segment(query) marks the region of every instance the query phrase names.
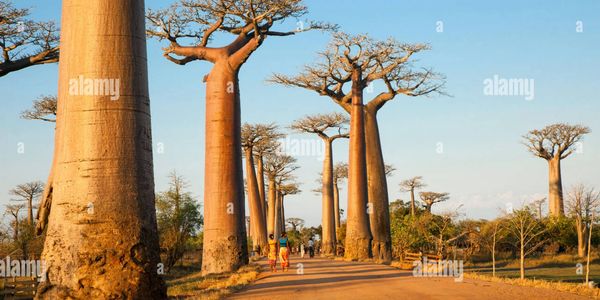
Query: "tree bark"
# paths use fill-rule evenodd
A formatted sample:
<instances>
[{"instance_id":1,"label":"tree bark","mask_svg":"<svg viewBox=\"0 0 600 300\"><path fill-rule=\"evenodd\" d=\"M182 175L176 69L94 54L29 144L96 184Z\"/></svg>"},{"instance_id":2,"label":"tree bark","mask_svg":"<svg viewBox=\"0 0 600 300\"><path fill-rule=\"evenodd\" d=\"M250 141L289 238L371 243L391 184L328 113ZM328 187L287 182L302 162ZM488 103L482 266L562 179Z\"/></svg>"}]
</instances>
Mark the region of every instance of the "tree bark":
<instances>
[{"instance_id":1,"label":"tree bark","mask_svg":"<svg viewBox=\"0 0 600 300\"><path fill-rule=\"evenodd\" d=\"M265 184L264 163L264 159L262 155L256 157L257 181L262 212L263 212L263 218L265 219L265 223L266 225L268 212L267 211L267 203L265 197Z\"/></svg>"},{"instance_id":2,"label":"tree bark","mask_svg":"<svg viewBox=\"0 0 600 300\"><path fill-rule=\"evenodd\" d=\"M204 207L204 242L202 266L202 274L231 272L248 263L245 217L244 192L241 156L241 124L238 76L238 70L231 67L227 59L216 62L206 80L207 85L206 94L206 133Z\"/></svg>"},{"instance_id":3,"label":"tree bark","mask_svg":"<svg viewBox=\"0 0 600 300\"><path fill-rule=\"evenodd\" d=\"M321 254L325 256L335 255L336 236L335 235L334 205L333 178L332 145L332 140L328 138L323 138L323 142L325 143L325 155L323 164L322 179L322 250Z\"/></svg>"},{"instance_id":4,"label":"tree bark","mask_svg":"<svg viewBox=\"0 0 600 300\"><path fill-rule=\"evenodd\" d=\"M556 155L553 159L548 160L549 166L549 205L550 215L555 217L564 216L564 209L563 194L561 172L561 164L560 155Z\"/></svg>"},{"instance_id":5,"label":"tree bark","mask_svg":"<svg viewBox=\"0 0 600 300\"><path fill-rule=\"evenodd\" d=\"M52 201L42 259L46 263L46 280L38 286L37 299L112 299L117 298L140 299L166 299L166 289L156 270L160 261L155 211L150 108L148 95L144 0L117 0L109 2L98 0L81 1L64 0L62 4L61 61L59 66L58 113L54 163L51 172ZM83 76L89 79L119 79L119 99L111 101L109 95L79 95L69 92L70 80Z\"/></svg>"},{"instance_id":6,"label":"tree bark","mask_svg":"<svg viewBox=\"0 0 600 300\"><path fill-rule=\"evenodd\" d=\"M284 199L284 194L280 194L280 216L281 232L286 232L285 219Z\"/></svg>"},{"instance_id":7,"label":"tree bark","mask_svg":"<svg viewBox=\"0 0 600 300\"><path fill-rule=\"evenodd\" d=\"M276 219L278 218L277 207L277 197L276 182L274 176L269 176L269 184L268 193L269 191L268 200L268 217L267 228L268 234L273 234L277 238L279 233L279 229L276 225Z\"/></svg>"},{"instance_id":8,"label":"tree bark","mask_svg":"<svg viewBox=\"0 0 600 300\"><path fill-rule=\"evenodd\" d=\"M354 69L352 75L352 93L353 91L351 114L349 156L348 199L347 230L345 242L345 258L352 260L363 260L371 257L371 236L369 228L369 217L367 211L367 185L366 162L366 154L364 120L364 108L362 96L362 75L360 69Z\"/></svg>"},{"instance_id":9,"label":"tree bark","mask_svg":"<svg viewBox=\"0 0 600 300\"><path fill-rule=\"evenodd\" d=\"M254 157L252 153L252 148L248 147L245 151L246 163L246 174L248 194L248 200L250 211L250 229L253 248L259 255L267 252L267 237L265 219L263 215L262 207L254 165Z\"/></svg>"},{"instance_id":10,"label":"tree bark","mask_svg":"<svg viewBox=\"0 0 600 300\"><path fill-rule=\"evenodd\" d=\"M336 236L336 241L337 239L337 234L339 230L340 226L340 218L339 197L339 189L338 184L336 180L334 180L333 189L334 216L335 220L334 219L335 224Z\"/></svg>"},{"instance_id":11,"label":"tree bark","mask_svg":"<svg viewBox=\"0 0 600 300\"><path fill-rule=\"evenodd\" d=\"M492 248L492 269L493 277L497 276L496 275L496 262L495 255L496 237L496 232L494 232Z\"/></svg>"},{"instance_id":12,"label":"tree bark","mask_svg":"<svg viewBox=\"0 0 600 300\"><path fill-rule=\"evenodd\" d=\"M372 254L375 261L383 263L390 263L392 259L390 222L389 211L389 204L385 166L382 153L379 130L377 120L377 112L376 108L365 107L365 128L366 156L368 187L368 200L371 205L372 212L369 214L370 222L369 221L372 237Z\"/></svg>"},{"instance_id":13,"label":"tree bark","mask_svg":"<svg viewBox=\"0 0 600 300\"><path fill-rule=\"evenodd\" d=\"M273 208L274 206L274 226L273 233L275 237L276 241L280 236L282 231L281 228L281 200L280 195L278 191L275 191L275 198Z\"/></svg>"}]
</instances>

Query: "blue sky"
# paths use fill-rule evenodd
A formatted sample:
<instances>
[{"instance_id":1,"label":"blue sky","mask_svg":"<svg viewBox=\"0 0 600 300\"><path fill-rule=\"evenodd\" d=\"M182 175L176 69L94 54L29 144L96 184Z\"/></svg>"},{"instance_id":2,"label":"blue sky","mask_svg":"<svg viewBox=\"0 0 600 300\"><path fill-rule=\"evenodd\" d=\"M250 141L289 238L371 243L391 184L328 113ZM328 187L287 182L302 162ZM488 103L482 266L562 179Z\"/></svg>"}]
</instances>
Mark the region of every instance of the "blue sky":
<instances>
[{"instance_id":1,"label":"blue sky","mask_svg":"<svg viewBox=\"0 0 600 300\"><path fill-rule=\"evenodd\" d=\"M491 218L509 203L515 206L547 193L547 163L528 154L519 138L529 130L557 122L582 123L594 131L584 139L583 152L569 157L563 164L563 177L565 188L580 181L600 188L600 132L600 104L597 93L600 82L600 17L600 2L592 0L510 1L383 1L308 0L309 18L339 24L347 33L367 33L378 39L393 37L404 42L423 42L431 45L432 50L418 56L417 66L430 67L447 76L446 90L452 97L409 98L402 96L387 104L379 114L384 159L398 169L388 180L390 199L408 199L408 195L399 191L398 182L405 178L421 174L428 185L427 190L449 192L452 199L433 210L441 211L455 208L462 204L461 212L472 218ZM176 170L188 179L192 193L201 201L203 177L204 87L201 79L210 69L210 63L196 62L182 67L166 61L161 54L161 44L151 39L148 43L150 93L152 106L156 188L159 192L167 187L167 173ZM307 91L269 84L264 81L273 72L294 74L305 64L313 62L329 40L327 34L308 32L292 37L270 37L244 66L240 74L243 122L275 122L284 126L307 114L341 111L331 100ZM19 183L47 178L53 148L53 124L19 119L18 115L39 95L56 93L57 65L35 67L0 78L3 108L0 112L0 204L9 203L8 189ZM304 218L311 226L320 223L320 196L311 192L322 165L317 156L298 156L300 168L297 173L303 193L286 199L286 215ZM525 78L535 80L535 100L527 101L521 96L485 96L483 81L495 75L504 78ZM34 19L60 19L60 1L16 0L18 7L31 7ZM348 153L346 140L335 144L334 157L335 161L346 161ZM146 5L151 8L163 8L173 1L151 0ZM292 134L293 139L311 139L315 136ZM26 148L23 154L16 153L19 143ZM342 209L346 207L344 185L342 193ZM578 20L583 26L583 32L575 31ZM437 32L439 22L443 22L443 32ZM225 43L227 36L221 36L217 43ZM164 153L157 153L159 143L164 148ZM293 22L282 27L294 26Z\"/></svg>"}]
</instances>

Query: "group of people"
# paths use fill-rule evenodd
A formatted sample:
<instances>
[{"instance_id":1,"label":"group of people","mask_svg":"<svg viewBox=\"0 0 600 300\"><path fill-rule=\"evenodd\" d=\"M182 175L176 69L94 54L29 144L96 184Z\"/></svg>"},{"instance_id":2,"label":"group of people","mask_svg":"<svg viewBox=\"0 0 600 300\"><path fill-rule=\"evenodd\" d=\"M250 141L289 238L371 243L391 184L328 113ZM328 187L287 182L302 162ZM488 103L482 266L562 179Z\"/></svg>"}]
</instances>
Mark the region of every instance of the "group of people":
<instances>
[{"instance_id":1,"label":"group of people","mask_svg":"<svg viewBox=\"0 0 600 300\"><path fill-rule=\"evenodd\" d=\"M283 232L280 238L276 241L273 233L269 235L269 250L268 259L270 267L272 272L276 272L277 268L277 260L279 256L281 263L281 267L284 272L288 270L289 266L289 241L285 232Z\"/></svg>"},{"instance_id":2,"label":"group of people","mask_svg":"<svg viewBox=\"0 0 600 300\"><path fill-rule=\"evenodd\" d=\"M290 246L289 241L285 232L282 232L280 238L276 240L274 234L270 234L268 243L269 247L268 261L272 272L277 272L277 260L280 259L282 269L285 273L289 268L289 264ZM315 253L314 246L314 242L311 237L308 242L308 250L310 258L313 258ZM301 257L304 257L305 251L305 247L303 243L300 248Z\"/></svg>"}]
</instances>

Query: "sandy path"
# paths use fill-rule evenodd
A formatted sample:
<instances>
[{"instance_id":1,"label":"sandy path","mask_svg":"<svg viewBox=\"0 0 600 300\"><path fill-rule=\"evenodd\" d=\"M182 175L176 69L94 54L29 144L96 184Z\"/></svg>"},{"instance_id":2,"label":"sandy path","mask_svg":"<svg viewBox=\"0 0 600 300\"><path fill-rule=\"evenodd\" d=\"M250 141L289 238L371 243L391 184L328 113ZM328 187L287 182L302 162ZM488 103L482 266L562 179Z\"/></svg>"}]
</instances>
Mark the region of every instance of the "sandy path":
<instances>
[{"instance_id":1,"label":"sandy path","mask_svg":"<svg viewBox=\"0 0 600 300\"><path fill-rule=\"evenodd\" d=\"M285 273L281 272L271 273L264 260L260 262L264 271L256 282L227 299L305 299L309 300L322 299L341 299L345 300L356 299L509 299L513 300L522 299L589 299L581 296L539 288L525 287L467 279L462 282L455 282L453 278L421 278L413 277L411 272L399 270L388 266L313 258L314 259L291 257L291 269ZM304 274L298 274L298 267L303 267Z\"/></svg>"}]
</instances>

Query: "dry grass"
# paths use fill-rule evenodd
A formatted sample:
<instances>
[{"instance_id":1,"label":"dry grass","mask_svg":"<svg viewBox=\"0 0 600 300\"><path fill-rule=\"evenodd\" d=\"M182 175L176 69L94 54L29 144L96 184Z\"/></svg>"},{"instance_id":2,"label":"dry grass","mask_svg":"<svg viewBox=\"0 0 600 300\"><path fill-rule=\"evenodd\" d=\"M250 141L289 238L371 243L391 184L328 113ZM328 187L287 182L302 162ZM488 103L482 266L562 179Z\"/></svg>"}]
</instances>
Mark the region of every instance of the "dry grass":
<instances>
[{"instance_id":1,"label":"dry grass","mask_svg":"<svg viewBox=\"0 0 600 300\"><path fill-rule=\"evenodd\" d=\"M501 277L495 277L473 273L465 273L463 277L467 278L493 282L497 282L515 285L532 287L545 288L565 292L586 296L595 298L596 299L600 299L600 289L596 288L591 288L583 284L559 282L548 281L544 280L524 279L525 280Z\"/></svg>"},{"instance_id":2,"label":"dry grass","mask_svg":"<svg viewBox=\"0 0 600 300\"><path fill-rule=\"evenodd\" d=\"M188 268L176 270L167 278L168 294L169 298L176 299L221 299L239 290L255 280L259 273L260 267L254 263L240 268L237 272L216 275L202 276L200 270Z\"/></svg>"}]
</instances>

